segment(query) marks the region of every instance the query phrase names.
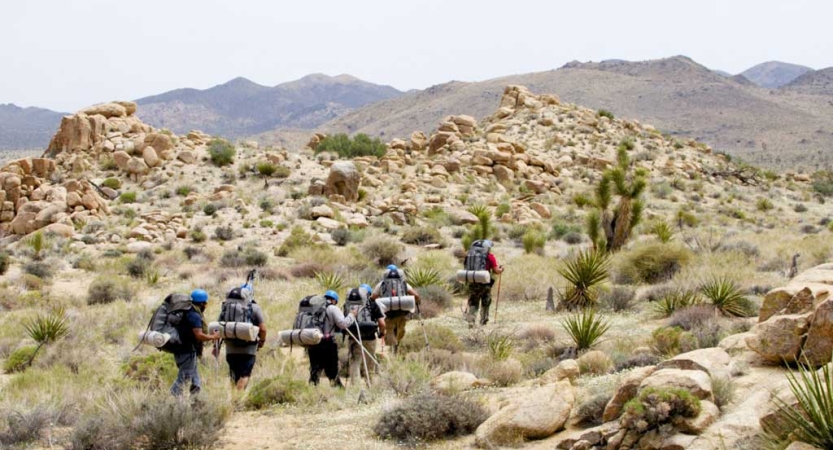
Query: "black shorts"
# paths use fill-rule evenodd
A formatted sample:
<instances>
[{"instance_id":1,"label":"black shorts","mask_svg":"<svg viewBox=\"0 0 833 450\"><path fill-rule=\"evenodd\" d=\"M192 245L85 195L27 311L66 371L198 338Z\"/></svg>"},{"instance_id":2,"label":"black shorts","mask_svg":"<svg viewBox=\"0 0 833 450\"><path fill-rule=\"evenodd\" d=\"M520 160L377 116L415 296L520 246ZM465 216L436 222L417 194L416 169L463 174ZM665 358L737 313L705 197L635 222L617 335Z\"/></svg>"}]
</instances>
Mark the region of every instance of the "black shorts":
<instances>
[{"instance_id":1,"label":"black shorts","mask_svg":"<svg viewBox=\"0 0 833 450\"><path fill-rule=\"evenodd\" d=\"M250 377L256 360L256 355L242 354L226 354L226 360L229 366L230 374L231 378L236 382L241 378Z\"/></svg>"}]
</instances>

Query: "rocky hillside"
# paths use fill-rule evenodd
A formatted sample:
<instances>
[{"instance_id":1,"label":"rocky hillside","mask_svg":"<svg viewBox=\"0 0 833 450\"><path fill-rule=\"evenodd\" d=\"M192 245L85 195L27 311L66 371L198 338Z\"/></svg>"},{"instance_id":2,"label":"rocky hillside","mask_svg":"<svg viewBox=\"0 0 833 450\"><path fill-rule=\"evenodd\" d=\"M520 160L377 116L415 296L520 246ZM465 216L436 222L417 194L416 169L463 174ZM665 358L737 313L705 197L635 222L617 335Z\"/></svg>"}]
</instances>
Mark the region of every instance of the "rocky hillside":
<instances>
[{"instance_id":1,"label":"rocky hillside","mask_svg":"<svg viewBox=\"0 0 833 450\"><path fill-rule=\"evenodd\" d=\"M775 93L721 76L685 57L674 57L660 60L641 62L609 61L601 63L572 63L553 71L511 76L475 83L452 82L371 105L321 126L322 131L363 132L387 137L406 136L415 128L430 132L442 117L463 110L478 118L489 115L505 84L522 84L535 91L556 93L561 99L596 109L606 109L618 116L644 118L664 133L681 138L692 138L706 142L716 149L742 158L755 164L782 169L809 168L833 159L829 151L833 146L833 125L830 106L818 107L827 97L815 95L796 97L789 91Z\"/></svg>"},{"instance_id":2,"label":"rocky hillside","mask_svg":"<svg viewBox=\"0 0 833 450\"><path fill-rule=\"evenodd\" d=\"M785 89L807 95L814 95L821 96L827 99L829 105L830 96L833 96L833 67L807 73L797 78L784 87Z\"/></svg>"},{"instance_id":3,"label":"rocky hillside","mask_svg":"<svg viewBox=\"0 0 833 450\"><path fill-rule=\"evenodd\" d=\"M180 89L136 100L139 107L138 115L149 124L181 133L194 129L203 130L211 134L233 138L255 134L276 128L313 128L327 121L370 103L398 96L402 93L391 87L372 84L348 75L332 77L320 74L313 74L298 80L270 87L260 85L244 78L236 78L226 83L205 90L189 89Z\"/></svg>"},{"instance_id":4,"label":"rocky hillside","mask_svg":"<svg viewBox=\"0 0 833 450\"><path fill-rule=\"evenodd\" d=\"M0 104L0 150L18 150L43 149L61 120L62 114L46 109L30 107L22 108L12 104Z\"/></svg>"},{"instance_id":5,"label":"rocky hillside","mask_svg":"<svg viewBox=\"0 0 833 450\"><path fill-rule=\"evenodd\" d=\"M755 84L762 87L772 89L781 87L790 83L797 78L814 70L808 67L776 61L769 61L754 66L742 72L741 75Z\"/></svg>"}]
</instances>

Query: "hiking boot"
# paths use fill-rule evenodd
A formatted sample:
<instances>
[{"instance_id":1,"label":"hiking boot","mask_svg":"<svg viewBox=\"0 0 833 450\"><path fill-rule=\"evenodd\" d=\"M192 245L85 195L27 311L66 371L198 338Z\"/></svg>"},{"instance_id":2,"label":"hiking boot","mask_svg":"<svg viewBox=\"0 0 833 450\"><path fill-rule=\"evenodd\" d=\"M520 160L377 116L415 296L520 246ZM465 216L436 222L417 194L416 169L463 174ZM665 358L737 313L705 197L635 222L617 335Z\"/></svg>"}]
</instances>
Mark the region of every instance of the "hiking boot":
<instances>
[{"instance_id":1,"label":"hiking boot","mask_svg":"<svg viewBox=\"0 0 833 450\"><path fill-rule=\"evenodd\" d=\"M489 319L487 318L483 318L485 319L482 319L480 323L482 327L483 326L484 326L488 323Z\"/></svg>"}]
</instances>

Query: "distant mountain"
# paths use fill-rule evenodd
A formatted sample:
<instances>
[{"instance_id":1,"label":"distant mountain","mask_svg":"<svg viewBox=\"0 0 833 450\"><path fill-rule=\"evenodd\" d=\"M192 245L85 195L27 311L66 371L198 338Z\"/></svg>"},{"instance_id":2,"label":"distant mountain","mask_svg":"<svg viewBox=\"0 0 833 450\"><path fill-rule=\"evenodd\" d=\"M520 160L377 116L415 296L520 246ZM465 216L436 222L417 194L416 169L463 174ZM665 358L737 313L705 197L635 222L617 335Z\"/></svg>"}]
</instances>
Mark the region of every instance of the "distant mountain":
<instances>
[{"instance_id":1,"label":"distant mountain","mask_svg":"<svg viewBox=\"0 0 833 450\"><path fill-rule=\"evenodd\" d=\"M787 90L804 94L827 96L833 96L833 67L809 72L797 78L783 88Z\"/></svg>"},{"instance_id":2,"label":"distant mountain","mask_svg":"<svg viewBox=\"0 0 833 450\"><path fill-rule=\"evenodd\" d=\"M753 66L740 74L758 86L769 88L778 88L788 84L797 78L813 70L808 67L776 61L769 61Z\"/></svg>"},{"instance_id":3,"label":"distant mountain","mask_svg":"<svg viewBox=\"0 0 833 450\"><path fill-rule=\"evenodd\" d=\"M64 114L46 109L32 107L22 108L12 104L0 104L0 150L45 149L54 133L57 129Z\"/></svg>"},{"instance_id":4,"label":"distant mountain","mask_svg":"<svg viewBox=\"0 0 833 450\"><path fill-rule=\"evenodd\" d=\"M333 77L321 74L312 74L298 80L271 87L260 85L244 78L236 78L228 82L205 90L189 89L180 89L136 100L139 106L137 115L150 124L180 133L195 129L232 138L255 134L278 128L294 128L311 129L327 121L370 103L399 96L403 93L392 87L373 84L348 75L341 75Z\"/></svg>"},{"instance_id":5,"label":"distant mountain","mask_svg":"<svg viewBox=\"0 0 833 450\"><path fill-rule=\"evenodd\" d=\"M443 117L450 114L468 114L480 118L493 112L506 85L515 84L525 85L534 92L556 94L564 101L612 111L617 117L638 118L679 139L692 138L706 142L719 151L725 151L757 164L772 167L812 166L822 159L833 163L833 108L822 103L819 96L800 96L788 91L772 91L755 86L741 78L726 78L686 57L675 57L641 62L611 61L596 63L572 62L557 70L509 76L475 83L451 82L370 105L324 124L319 130L325 132L362 132L387 138L408 137L413 130L432 131Z\"/></svg>"}]
</instances>

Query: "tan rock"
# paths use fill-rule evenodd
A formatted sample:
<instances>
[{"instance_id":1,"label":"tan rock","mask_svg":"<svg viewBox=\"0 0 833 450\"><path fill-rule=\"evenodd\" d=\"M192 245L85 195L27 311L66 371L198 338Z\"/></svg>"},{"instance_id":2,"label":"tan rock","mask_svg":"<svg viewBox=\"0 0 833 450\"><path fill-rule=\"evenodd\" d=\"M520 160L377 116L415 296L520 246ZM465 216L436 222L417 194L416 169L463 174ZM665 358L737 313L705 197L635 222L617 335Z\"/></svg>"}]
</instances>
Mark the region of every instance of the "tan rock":
<instances>
[{"instance_id":1,"label":"tan rock","mask_svg":"<svg viewBox=\"0 0 833 450\"><path fill-rule=\"evenodd\" d=\"M113 159L116 165L120 170L124 171L128 171L128 165L131 159L130 155L123 151L117 151L113 153Z\"/></svg>"},{"instance_id":2,"label":"tan rock","mask_svg":"<svg viewBox=\"0 0 833 450\"><path fill-rule=\"evenodd\" d=\"M316 218L316 222L324 228L330 230L341 228L345 228L344 224L329 218L323 217Z\"/></svg>"},{"instance_id":3,"label":"tan rock","mask_svg":"<svg viewBox=\"0 0 833 450\"><path fill-rule=\"evenodd\" d=\"M537 194L545 193L548 189L547 184L539 180L527 180L523 183L528 189Z\"/></svg>"},{"instance_id":4,"label":"tan rock","mask_svg":"<svg viewBox=\"0 0 833 450\"><path fill-rule=\"evenodd\" d=\"M697 417L684 419L677 427L684 433L698 435L702 433L720 417L720 411L716 405L709 401L703 400L701 403L701 412Z\"/></svg>"},{"instance_id":5,"label":"tan rock","mask_svg":"<svg viewBox=\"0 0 833 450\"><path fill-rule=\"evenodd\" d=\"M833 299L829 299L817 306L810 320L810 324L802 351L802 360L806 359L812 365L819 366L830 362L833 354Z\"/></svg>"},{"instance_id":6,"label":"tan rock","mask_svg":"<svg viewBox=\"0 0 833 450\"><path fill-rule=\"evenodd\" d=\"M92 106L85 109L81 112L89 116L98 115L104 116L105 118L118 117L123 117L127 116L127 108L117 103L105 103Z\"/></svg>"},{"instance_id":7,"label":"tan rock","mask_svg":"<svg viewBox=\"0 0 833 450\"><path fill-rule=\"evenodd\" d=\"M672 368L686 370L699 370L708 374L713 378L719 377L724 378L729 376L729 365L731 361L729 354L724 350L720 348L704 348L678 355L657 365L657 369L667 369Z\"/></svg>"},{"instance_id":8,"label":"tan rock","mask_svg":"<svg viewBox=\"0 0 833 450\"><path fill-rule=\"evenodd\" d=\"M328 206L324 204L313 207L310 211L311 216L314 220L320 217L333 218L335 214L332 209Z\"/></svg>"},{"instance_id":9,"label":"tan rock","mask_svg":"<svg viewBox=\"0 0 833 450\"><path fill-rule=\"evenodd\" d=\"M53 223L45 227L44 231L48 233L52 233L61 236L65 238L71 238L75 232L73 227L65 224L59 223Z\"/></svg>"},{"instance_id":10,"label":"tan rock","mask_svg":"<svg viewBox=\"0 0 833 450\"><path fill-rule=\"evenodd\" d=\"M794 441L796 442L792 442L789 446L787 446L785 450L821 450L819 448L809 444L802 442L798 441Z\"/></svg>"},{"instance_id":11,"label":"tan rock","mask_svg":"<svg viewBox=\"0 0 833 450\"><path fill-rule=\"evenodd\" d=\"M143 159L133 157L128 161L127 168L127 172L131 174L143 175L148 173L150 170L149 168Z\"/></svg>"},{"instance_id":12,"label":"tan rock","mask_svg":"<svg viewBox=\"0 0 833 450\"><path fill-rule=\"evenodd\" d=\"M92 193L87 193L82 196L81 201L82 204L85 208L90 210L94 209L98 209L99 205L95 197Z\"/></svg>"},{"instance_id":13,"label":"tan rock","mask_svg":"<svg viewBox=\"0 0 833 450\"><path fill-rule=\"evenodd\" d=\"M711 381L707 373L697 370L663 369L654 372L640 383L638 391L649 387L662 388L680 388L688 390L693 395L703 400L712 400L712 390Z\"/></svg>"},{"instance_id":14,"label":"tan rock","mask_svg":"<svg viewBox=\"0 0 833 450\"><path fill-rule=\"evenodd\" d=\"M794 314L801 314L811 311L815 305L829 298L833 287L826 284L793 281L789 285L774 289L767 293L764 299L759 315L759 322L763 322L777 314L785 315Z\"/></svg>"},{"instance_id":15,"label":"tan rock","mask_svg":"<svg viewBox=\"0 0 833 450\"><path fill-rule=\"evenodd\" d=\"M436 390L443 393L450 394L470 389L474 387L478 380L476 376L468 372L456 371L447 372L434 378L431 383L432 387Z\"/></svg>"},{"instance_id":16,"label":"tan rock","mask_svg":"<svg viewBox=\"0 0 833 450\"><path fill-rule=\"evenodd\" d=\"M578 363L572 359L566 359L561 361L553 368L545 372L540 378L543 383L551 383L565 380L572 381L578 378L580 374Z\"/></svg>"},{"instance_id":17,"label":"tan rock","mask_svg":"<svg viewBox=\"0 0 833 450\"><path fill-rule=\"evenodd\" d=\"M346 222L348 226L352 227L361 228L366 228L369 224L366 217L362 214L357 213L348 218Z\"/></svg>"},{"instance_id":18,"label":"tan rock","mask_svg":"<svg viewBox=\"0 0 833 450\"><path fill-rule=\"evenodd\" d=\"M749 331L754 334L746 339L746 343L750 349L756 352L764 359L773 363L781 363L782 361L795 362L799 355L805 335L809 327L809 319L812 313L774 316L764 322L758 324Z\"/></svg>"},{"instance_id":19,"label":"tan rock","mask_svg":"<svg viewBox=\"0 0 833 450\"><path fill-rule=\"evenodd\" d=\"M362 177L353 162L343 161L338 161L331 166L329 175L323 190L324 196L337 195L342 195L347 201L352 202L358 201L358 191L361 186Z\"/></svg>"},{"instance_id":20,"label":"tan rock","mask_svg":"<svg viewBox=\"0 0 833 450\"><path fill-rule=\"evenodd\" d=\"M493 168L493 172L498 181L502 183L511 183L514 179L514 172L505 166L501 165L495 165Z\"/></svg>"},{"instance_id":21,"label":"tan rock","mask_svg":"<svg viewBox=\"0 0 833 450\"><path fill-rule=\"evenodd\" d=\"M183 150L178 153L177 159L187 164L192 164L196 162L196 157L195 153L191 150Z\"/></svg>"},{"instance_id":22,"label":"tan rock","mask_svg":"<svg viewBox=\"0 0 833 450\"><path fill-rule=\"evenodd\" d=\"M416 131L411 134L410 139L410 146L412 150L417 151L422 151L426 149L428 144L428 138L422 131Z\"/></svg>"},{"instance_id":23,"label":"tan rock","mask_svg":"<svg viewBox=\"0 0 833 450\"><path fill-rule=\"evenodd\" d=\"M453 132L447 132L439 131L431 136L429 146L429 155L433 155L441 148L448 143L454 137L456 137Z\"/></svg>"},{"instance_id":24,"label":"tan rock","mask_svg":"<svg viewBox=\"0 0 833 450\"><path fill-rule=\"evenodd\" d=\"M562 429L568 419L575 400L572 388L569 382L563 381L556 384L552 384L533 389L528 393L512 399L509 404L493 415L477 428L475 435L475 442L479 447L488 448L519 443L526 439L541 439L551 436L556 432Z\"/></svg>"},{"instance_id":25,"label":"tan rock","mask_svg":"<svg viewBox=\"0 0 833 450\"><path fill-rule=\"evenodd\" d=\"M545 219L551 219L552 215L548 207L540 203L536 202L532 202L529 207L536 212L540 216Z\"/></svg>"},{"instance_id":26,"label":"tan rock","mask_svg":"<svg viewBox=\"0 0 833 450\"><path fill-rule=\"evenodd\" d=\"M634 369L623 376L614 395L606 406L603 415L603 422L609 422L618 419L622 412L625 404L630 400L635 397L641 384L645 379L656 371L656 366L647 366Z\"/></svg>"},{"instance_id":27,"label":"tan rock","mask_svg":"<svg viewBox=\"0 0 833 450\"><path fill-rule=\"evenodd\" d=\"M142 157L146 165L151 168L158 166L161 162L159 157L155 148L151 146L148 146L143 149L142 153Z\"/></svg>"}]
</instances>

